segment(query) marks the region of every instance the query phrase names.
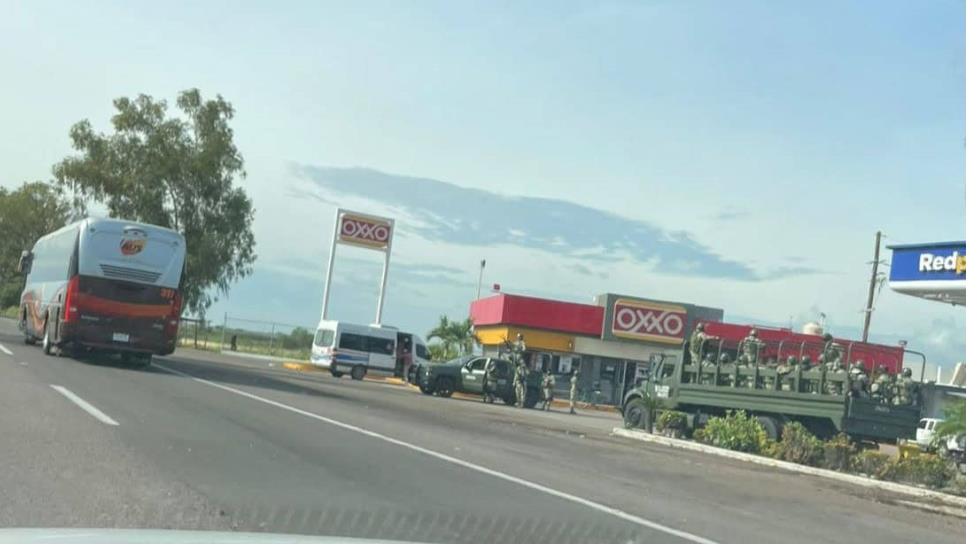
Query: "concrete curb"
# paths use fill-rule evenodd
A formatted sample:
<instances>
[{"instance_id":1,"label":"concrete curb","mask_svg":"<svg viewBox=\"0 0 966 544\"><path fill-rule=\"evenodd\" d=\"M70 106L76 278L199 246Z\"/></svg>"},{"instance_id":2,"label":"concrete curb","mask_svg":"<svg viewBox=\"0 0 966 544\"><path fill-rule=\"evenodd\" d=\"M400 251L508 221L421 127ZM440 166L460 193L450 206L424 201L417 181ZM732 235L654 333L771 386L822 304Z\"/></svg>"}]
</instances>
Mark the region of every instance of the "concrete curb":
<instances>
[{"instance_id":1,"label":"concrete curb","mask_svg":"<svg viewBox=\"0 0 966 544\"><path fill-rule=\"evenodd\" d=\"M935 491L892 482L881 481L861 476L849 474L772 459L752 454L733 451L686 440L677 439L651 434L638 430L615 427L610 434L640 441L658 444L670 447L700 452L804 474L821 477L870 488L874 488L919 498L925 498L960 507L966 507L966 498L947 494Z\"/></svg>"}]
</instances>

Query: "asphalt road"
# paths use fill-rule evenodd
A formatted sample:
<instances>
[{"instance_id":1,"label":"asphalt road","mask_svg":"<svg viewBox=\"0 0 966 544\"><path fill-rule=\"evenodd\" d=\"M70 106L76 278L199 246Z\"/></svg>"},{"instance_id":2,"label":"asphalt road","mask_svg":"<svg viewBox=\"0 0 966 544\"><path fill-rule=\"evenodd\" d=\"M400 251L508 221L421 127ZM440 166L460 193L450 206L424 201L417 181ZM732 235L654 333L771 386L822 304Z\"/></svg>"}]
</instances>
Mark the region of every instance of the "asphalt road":
<instances>
[{"instance_id":1,"label":"asphalt road","mask_svg":"<svg viewBox=\"0 0 966 544\"><path fill-rule=\"evenodd\" d=\"M962 542L966 519L930 513L898 502L907 498L757 466L615 438L607 434L618 420L603 414L544 413L464 400L426 397L411 389L374 382L354 382L321 374L298 374L260 362L185 350L141 370L108 360L84 361L44 356L38 348L23 345L10 320L0 320L0 525L0 527L132 527L264 531L438 542L897 542Z\"/></svg>"}]
</instances>

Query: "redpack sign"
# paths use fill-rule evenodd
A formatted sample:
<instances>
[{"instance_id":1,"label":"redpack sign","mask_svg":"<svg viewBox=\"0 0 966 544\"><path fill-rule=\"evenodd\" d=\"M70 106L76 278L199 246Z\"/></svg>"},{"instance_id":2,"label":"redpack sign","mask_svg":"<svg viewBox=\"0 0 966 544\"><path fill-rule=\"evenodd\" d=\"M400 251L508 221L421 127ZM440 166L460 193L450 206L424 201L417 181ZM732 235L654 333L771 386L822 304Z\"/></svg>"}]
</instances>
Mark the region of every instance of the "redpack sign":
<instances>
[{"instance_id":1,"label":"redpack sign","mask_svg":"<svg viewBox=\"0 0 966 544\"><path fill-rule=\"evenodd\" d=\"M683 343L688 319L687 308L681 306L619 299L613 305L611 329L614 335L620 337L641 340L677 344Z\"/></svg>"},{"instance_id":2,"label":"redpack sign","mask_svg":"<svg viewBox=\"0 0 966 544\"><path fill-rule=\"evenodd\" d=\"M340 216L338 228L338 238L339 242L373 249L384 250L388 249L391 243L393 228L393 220L347 212Z\"/></svg>"},{"instance_id":3,"label":"redpack sign","mask_svg":"<svg viewBox=\"0 0 966 544\"><path fill-rule=\"evenodd\" d=\"M682 345L690 333L691 324L697 320L722 320L723 310L688 304L645 299L609 294L603 297L605 305L605 325L602 332L603 339L661 343L672 345Z\"/></svg>"}]
</instances>

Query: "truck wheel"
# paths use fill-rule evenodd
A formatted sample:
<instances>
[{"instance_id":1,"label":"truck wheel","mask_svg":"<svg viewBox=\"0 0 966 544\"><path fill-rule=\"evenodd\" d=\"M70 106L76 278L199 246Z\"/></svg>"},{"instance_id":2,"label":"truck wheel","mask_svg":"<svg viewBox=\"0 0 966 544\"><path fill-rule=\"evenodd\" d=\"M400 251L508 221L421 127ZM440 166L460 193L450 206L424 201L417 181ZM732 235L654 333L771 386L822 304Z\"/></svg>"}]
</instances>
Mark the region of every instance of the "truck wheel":
<instances>
[{"instance_id":1,"label":"truck wheel","mask_svg":"<svg viewBox=\"0 0 966 544\"><path fill-rule=\"evenodd\" d=\"M435 390L440 397L446 398L450 397L454 391L454 383L452 378L448 376L442 376L436 380Z\"/></svg>"},{"instance_id":2,"label":"truck wheel","mask_svg":"<svg viewBox=\"0 0 966 544\"><path fill-rule=\"evenodd\" d=\"M761 415L757 415L756 418L764 430L768 439L775 441L779 440L781 436L781 426L777 420L771 416Z\"/></svg>"},{"instance_id":3,"label":"truck wheel","mask_svg":"<svg viewBox=\"0 0 966 544\"><path fill-rule=\"evenodd\" d=\"M539 390L535 388L528 388L527 391L524 404L524 407L530 409L534 408L541 399L541 394Z\"/></svg>"},{"instance_id":4,"label":"truck wheel","mask_svg":"<svg viewBox=\"0 0 966 544\"><path fill-rule=\"evenodd\" d=\"M432 395L434 392L433 388L428 386L421 383L419 385L419 389L423 394L428 395Z\"/></svg>"},{"instance_id":5,"label":"truck wheel","mask_svg":"<svg viewBox=\"0 0 966 544\"><path fill-rule=\"evenodd\" d=\"M358 381L363 379L366 373L366 368L360 365L357 365L352 368L350 375L352 379Z\"/></svg>"},{"instance_id":6,"label":"truck wheel","mask_svg":"<svg viewBox=\"0 0 966 544\"><path fill-rule=\"evenodd\" d=\"M628 402L624 409L624 424L625 428L636 429L646 428L645 424L648 414L647 406L643 399L639 398L635 398Z\"/></svg>"}]
</instances>

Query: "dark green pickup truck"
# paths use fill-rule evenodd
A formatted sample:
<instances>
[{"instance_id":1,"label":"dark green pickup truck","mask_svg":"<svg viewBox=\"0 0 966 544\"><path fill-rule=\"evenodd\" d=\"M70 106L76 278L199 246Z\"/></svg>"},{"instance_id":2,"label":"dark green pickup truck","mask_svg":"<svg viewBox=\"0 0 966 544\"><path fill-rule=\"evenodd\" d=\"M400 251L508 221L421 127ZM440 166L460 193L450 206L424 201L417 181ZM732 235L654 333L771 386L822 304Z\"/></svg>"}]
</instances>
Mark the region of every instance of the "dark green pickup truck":
<instances>
[{"instance_id":1,"label":"dark green pickup truck","mask_svg":"<svg viewBox=\"0 0 966 544\"><path fill-rule=\"evenodd\" d=\"M435 394L442 397L449 397L455 392L481 394L484 370L488 360L492 359L496 365L495 371L496 375L495 394L507 404L515 404L516 398L513 389L513 364L507 360L474 355L469 355L441 363L420 364L416 372L416 383L424 394L430 395ZM529 372L525 407L532 408L540 401L540 384L543 377L539 372Z\"/></svg>"}]
</instances>

